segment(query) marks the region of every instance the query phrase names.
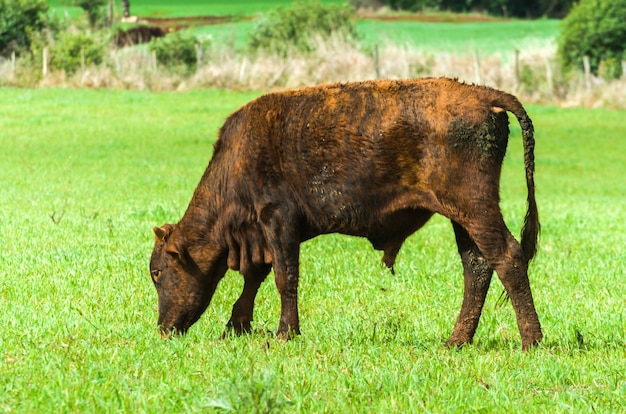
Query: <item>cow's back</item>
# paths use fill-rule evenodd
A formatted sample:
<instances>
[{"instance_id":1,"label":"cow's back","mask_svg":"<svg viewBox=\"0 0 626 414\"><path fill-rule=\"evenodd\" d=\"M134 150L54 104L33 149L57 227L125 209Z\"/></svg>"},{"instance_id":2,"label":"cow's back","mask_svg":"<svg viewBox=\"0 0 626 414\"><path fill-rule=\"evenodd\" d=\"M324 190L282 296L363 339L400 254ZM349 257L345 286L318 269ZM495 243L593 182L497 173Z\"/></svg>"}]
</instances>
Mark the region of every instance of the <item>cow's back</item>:
<instances>
[{"instance_id":1,"label":"cow's back","mask_svg":"<svg viewBox=\"0 0 626 414\"><path fill-rule=\"evenodd\" d=\"M229 118L221 132L221 140L233 149L233 170L239 193L249 193L250 203L290 202L316 231L366 235L376 224L375 219L403 209L426 209L436 211L442 207L439 195L447 192L445 186L466 187L466 173L493 158L496 165L502 160L491 156L472 141L481 135L495 146L506 147L506 115L491 112L488 103L481 100L481 88L446 79L421 79L405 81L376 81L318 86L292 91L265 95L243 107ZM490 117L499 125L488 130Z\"/></svg>"}]
</instances>

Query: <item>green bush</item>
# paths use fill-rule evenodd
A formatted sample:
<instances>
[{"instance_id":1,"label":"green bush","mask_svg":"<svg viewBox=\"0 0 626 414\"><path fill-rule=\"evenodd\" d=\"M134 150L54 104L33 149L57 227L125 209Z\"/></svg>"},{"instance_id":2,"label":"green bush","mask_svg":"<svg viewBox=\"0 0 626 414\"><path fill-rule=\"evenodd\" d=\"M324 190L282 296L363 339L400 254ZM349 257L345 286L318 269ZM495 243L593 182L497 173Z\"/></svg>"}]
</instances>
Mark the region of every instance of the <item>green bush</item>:
<instances>
[{"instance_id":1,"label":"green bush","mask_svg":"<svg viewBox=\"0 0 626 414\"><path fill-rule=\"evenodd\" d=\"M386 1L384 0L351 0L350 3L353 7L357 9L362 8L368 8L377 9L382 7L386 5Z\"/></svg>"},{"instance_id":2,"label":"green bush","mask_svg":"<svg viewBox=\"0 0 626 414\"><path fill-rule=\"evenodd\" d=\"M30 47L32 35L45 27L46 14L48 9L47 0L0 0L0 56L7 56L14 52L20 52L27 51Z\"/></svg>"},{"instance_id":3,"label":"green bush","mask_svg":"<svg viewBox=\"0 0 626 414\"><path fill-rule=\"evenodd\" d=\"M197 63L197 53L196 49L197 45L206 46L206 42L202 42L199 38L187 32L180 32L171 33L164 37L154 39L150 42L149 47L151 51L155 52L158 63L172 70L188 73L196 69Z\"/></svg>"},{"instance_id":4,"label":"green bush","mask_svg":"<svg viewBox=\"0 0 626 414\"><path fill-rule=\"evenodd\" d=\"M267 17L259 22L250 34L248 45L254 51L260 50L286 56L293 50L306 53L315 50L315 38L327 39L334 35L349 41L357 37L353 16L355 12L353 6L335 4L323 5L317 1L308 2L296 1L291 8L284 8L280 7L269 13Z\"/></svg>"},{"instance_id":5,"label":"green bush","mask_svg":"<svg viewBox=\"0 0 626 414\"><path fill-rule=\"evenodd\" d=\"M567 12L575 0L385 0L386 5L394 10L400 10L417 11L427 9L437 9L442 11L461 12L477 12L488 13L494 15L512 16L525 18L534 17L563 17ZM364 0L352 0L352 4L360 3Z\"/></svg>"},{"instance_id":6,"label":"green bush","mask_svg":"<svg viewBox=\"0 0 626 414\"><path fill-rule=\"evenodd\" d=\"M626 58L626 0L582 0L574 6L568 16L561 23L561 33L558 39L558 54L565 68L582 68L582 61L584 56L588 56L591 70L593 74L598 75L600 66L607 68L603 74L609 77L616 78L622 75L621 61Z\"/></svg>"},{"instance_id":7,"label":"green bush","mask_svg":"<svg viewBox=\"0 0 626 414\"><path fill-rule=\"evenodd\" d=\"M441 2L438 0L387 0L387 5L394 10L400 10L417 11L429 8L438 8Z\"/></svg>"},{"instance_id":8,"label":"green bush","mask_svg":"<svg viewBox=\"0 0 626 414\"><path fill-rule=\"evenodd\" d=\"M57 70L63 70L67 75L72 75L82 67L83 63L83 55L84 57L84 65L99 64L103 61L104 53L104 46L92 35L82 32L73 33L71 32L65 32L59 34L55 44L51 47L50 54L50 68Z\"/></svg>"},{"instance_id":9,"label":"green bush","mask_svg":"<svg viewBox=\"0 0 626 414\"><path fill-rule=\"evenodd\" d=\"M100 25L105 21L106 17L105 6L108 0L67 0L65 1L74 6L82 8L84 11L91 27L96 27Z\"/></svg>"},{"instance_id":10,"label":"green bush","mask_svg":"<svg viewBox=\"0 0 626 414\"><path fill-rule=\"evenodd\" d=\"M612 57L602 60L598 68L598 75L603 78L607 80L617 79L622 76L622 61Z\"/></svg>"}]
</instances>

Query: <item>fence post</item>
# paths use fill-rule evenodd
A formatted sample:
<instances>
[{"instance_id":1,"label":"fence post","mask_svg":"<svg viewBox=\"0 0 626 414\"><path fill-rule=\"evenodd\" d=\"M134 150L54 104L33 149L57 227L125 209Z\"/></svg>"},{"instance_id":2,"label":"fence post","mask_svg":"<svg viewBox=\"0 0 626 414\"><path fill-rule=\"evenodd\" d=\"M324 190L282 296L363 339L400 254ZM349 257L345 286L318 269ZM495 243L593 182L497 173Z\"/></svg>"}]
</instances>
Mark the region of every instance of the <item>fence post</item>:
<instances>
[{"instance_id":1,"label":"fence post","mask_svg":"<svg viewBox=\"0 0 626 414\"><path fill-rule=\"evenodd\" d=\"M379 50L378 45L376 42L374 45L374 57L375 71L375 75L376 79L380 79L380 69L379 54Z\"/></svg>"},{"instance_id":2,"label":"fence post","mask_svg":"<svg viewBox=\"0 0 626 414\"><path fill-rule=\"evenodd\" d=\"M46 77L48 72L48 63L49 51L48 46L45 46L43 49L43 57L42 55L43 61L43 66L42 68L43 76Z\"/></svg>"},{"instance_id":3,"label":"fence post","mask_svg":"<svg viewBox=\"0 0 626 414\"><path fill-rule=\"evenodd\" d=\"M195 47L197 61L196 64L197 64L196 69L197 71L202 65L203 51L201 46L198 42L197 44L196 42Z\"/></svg>"},{"instance_id":4,"label":"fence post","mask_svg":"<svg viewBox=\"0 0 626 414\"><path fill-rule=\"evenodd\" d=\"M588 92L589 91L591 90L591 82L590 65L589 58L587 55L583 56L583 62L584 74L585 86Z\"/></svg>"},{"instance_id":5,"label":"fence post","mask_svg":"<svg viewBox=\"0 0 626 414\"><path fill-rule=\"evenodd\" d=\"M86 65L85 58L85 49L83 48L81 48L81 68L82 74L84 74Z\"/></svg>"},{"instance_id":6,"label":"fence post","mask_svg":"<svg viewBox=\"0 0 626 414\"><path fill-rule=\"evenodd\" d=\"M15 75L16 63L16 56L15 52L12 52L11 55L11 76L13 79Z\"/></svg>"},{"instance_id":7,"label":"fence post","mask_svg":"<svg viewBox=\"0 0 626 414\"><path fill-rule=\"evenodd\" d=\"M474 51L474 64L476 75L476 83L478 84L482 84L482 80L480 64L478 53L479 52Z\"/></svg>"},{"instance_id":8,"label":"fence post","mask_svg":"<svg viewBox=\"0 0 626 414\"><path fill-rule=\"evenodd\" d=\"M107 26L110 27L112 26L113 20L113 0L109 0L108 2L107 9Z\"/></svg>"},{"instance_id":9,"label":"fence post","mask_svg":"<svg viewBox=\"0 0 626 414\"><path fill-rule=\"evenodd\" d=\"M241 85L243 83L245 78L245 74L247 63L248 62L246 57L244 57L240 68L239 76L238 80Z\"/></svg>"},{"instance_id":10,"label":"fence post","mask_svg":"<svg viewBox=\"0 0 626 414\"><path fill-rule=\"evenodd\" d=\"M233 51L235 50L236 42L236 37L237 33L236 32L236 28L234 24L231 24L230 26L231 30L230 39L229 37L228 44L228 50L232 52Z\"/></svg>"},{"instance_id":11,"label":"fence post","mask_svg":"<svg viewBox=\"0 0 626 414\"><path fill-rule=\"evenodd\" d=\"M551 100L552 97L553 91L553 86L552 71L550 63L549 58L545 59L546 72L548 95L548 96Z\"/></svg>"},{"instance_id":12,"label":"fence post","mask_svg":"<svg viewBox=\"0 0 626 414\"><path fill-rule=\"evenodd\" d=\"M119 76L120 76L121 68L120 55L119 51L114 51L113 54L114 61L115 65L116 75Z\"/></svg>"},{"instance_id":13,"label":"fence post","mask_svg":"<svg viewBox=\"0 0 626 414\"><path fill-rule=\"evenodd\" d=\"M520 53L519 49L515 49L514 52L514 62L515 82L515 90L518 90L520 86L521 82L520 75L520 68L519 61Z\"/></svg>"}]
</instances>

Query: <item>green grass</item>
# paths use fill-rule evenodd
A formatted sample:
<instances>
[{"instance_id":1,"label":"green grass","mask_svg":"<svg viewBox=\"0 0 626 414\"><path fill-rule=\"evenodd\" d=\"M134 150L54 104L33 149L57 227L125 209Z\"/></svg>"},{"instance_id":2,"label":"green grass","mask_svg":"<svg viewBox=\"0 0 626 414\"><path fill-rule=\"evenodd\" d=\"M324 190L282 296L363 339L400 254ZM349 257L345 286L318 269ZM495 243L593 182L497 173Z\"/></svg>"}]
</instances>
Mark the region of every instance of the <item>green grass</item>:
<instances>
[{"instance_id":1,"label":"green grass","mask_svg":"<svg viewBox=\"0 0 626 414\"><path fill-rule=\"evenodd\" d=\"M469 54L476 52L487 55L499 54L511 58L515 49L524 50L532 50L548 46L553 42L558 33L558 21L554 20L461 23L428 23L411 21L389 22L374 20L359 20L356 27L360 42L364 47L371 47L374 43L383 46L390 44L405 45L430 53L454 53ZM244 21L225 24L196 27L194 31L200 35L211 35L217 45L234 43L239 50L246 44L248 35L254 27L255 21Z\"/></svg>"},{"instance_id":2,"label":"green grass","mask_svg":"<svg viewBox=\"0 0 626 414\"><path fill-rule=\"evenodd\" d=\"M132 13L141 16L156 16L169 17L184 16L205 15L220 16L224 15L235 16L246 16L264 13L279 6L284 7L290 6L294 0L244 0L224 1L186 0L183 2L177 3L167 0L141 0L131 2L131 7ZM341 0L322 0L321 2L325 4L340 3L345 3Z\"/></svg>"},{"instance_id":3,"label":"green grass","mask_svg":"<svg viewBox=\"0 0 626 414\"><path fill-rule=\"evenodd\" d=\"M522 20L458 23L429 23L410 21L395 21L363 20L358 23L358 31L364 44L383 43L406 44L431 53L442 52L449 52L469 54L473 52L478 52L487 54L504 53L512 54L515 49L527 49L548 45L558 34L558 20Z\"/></svg>"},{"instance_id":4,"label":"green grass","mask_svg":"<svg viewBox=\"0 0 626 414\"><path fill-rule=\"evenodd\" d=\"M204 316L185 337L164 342L156 332L156 295L147 270L152 244L151 226L179 220L209 159L216 132L228 114L257 94L213 90L182 93L162 93L50 89L44 90L0 89L0 238L3 247L0 257L0 383L2 412L359 412L622 412L626 394L625 248L622 223L626 222L626 131L623 111L528 107L537 129L537 187L543 230L539 254L531 269L531 281L546 339L538 349L523 354L511 305L495 307L502 286L495 278L473 346L451 351L442 345L452 329L462 298L461 268L449 223L438 217L409 239L399 254L395 277L382 268L380 257L365 240L335 235L320 237L302 245L300 305L303 336L283 345L266 332L276 330L280 303L273 281L264 283L257 299L255 335L218 340L242 285L240 276L229 272ZM503 178L503 211L515 233L519 232L525 197L519 127L514 122Z\"/></svg>"},{"instance_id":5,"label":"green grass","mask_svg":"<svg viewBox=\"0 0 626 414\"><path fill-rule=\"evenodd\" d=\"M376 44L383 46L390 44L405 45L429 53L457 53L469 55L475 52L485 55L501 54L505 59L512 58L515 49L530 51L551 46L558 33L558 21L554 20L460 23L430 23L411 21L388 22L376 20L359 20L356 25L361 45L366 48ZM215 41L215 45L234 44L237 49L243 48L250 32L254 27L255 21L244 21L225 24L196 27L194 31L198 34L204 36L210 35Z\"/></svg>"},{"instance_id":6,"label":"green grass","mask_svg":"<svg viewBox=\"0 0 626 414\"><path fill-rule=\"evenodd\" d=\"M187 0L175 2L168 0L130 0L130 9L132 14L143 17L170 17L193 16L203 15L206 16L248 16L266 12L272 9L280 6L287 7L293 3L293 0L239 0L223 1ZM49 7L62 9L67 8L67 4L60 0L48 0ZM344 0L321 0L323 4L344 3ZM120 11L122 10L121 3L116 0L115 7Z\"/></svg>"},{"instance_id":7,"label":"green grass","mask_svg":"<svg viewBox=\"0 0 626 414\"><path fill-rule=\"evenodd\" d=\"M409 45L430 53L444 52L469 54L475 52L486 54L502 54L507 58L511 58L514 49L532 50L552 44L558 33L558 21L545 19L535 20L518 20L460 23L430 23L402 20L392 22L367 19L357 20L357 31L364 46L394 44ZM131 1L131 14L146 17L217 16L259 16L277 7L289 7L293 0L240 0L212 2L201 0L188 0L174 5L170 0L154 0ZM248 34L254 28L255 22L251 21L237 21L230 23L195 27L193 32L204 36L211 35L217 45L234 44L237 49L243 48L247 41ZM71 17L81 16L81 9L74 7L68 7L59 0L49 0L50 7L61 16L64 10L69 10ZM323 4L345 3L341 0L323 0ZM121 6L117 4L119 11Z\"/></svg>"}]
</instances>

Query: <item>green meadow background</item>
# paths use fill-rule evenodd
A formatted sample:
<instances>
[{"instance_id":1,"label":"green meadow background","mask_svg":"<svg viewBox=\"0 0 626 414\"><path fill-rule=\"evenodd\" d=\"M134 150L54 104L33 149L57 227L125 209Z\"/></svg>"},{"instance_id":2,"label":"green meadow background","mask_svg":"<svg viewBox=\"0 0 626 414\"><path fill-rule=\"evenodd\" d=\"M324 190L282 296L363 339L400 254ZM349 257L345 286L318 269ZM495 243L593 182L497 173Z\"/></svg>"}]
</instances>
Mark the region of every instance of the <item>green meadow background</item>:
<instances>
[{"instance_id":1,"label":"green meadow background","mask_svg":"<svg viewBox=\"0 0 626 414\"><path fill-rule=\"evenodd\" d=\"M0 88L0 395L0 412L32 413L205 412L267 413L271 412L388 413L419 412L448 413L617 413L626 412L626 236L626 111L526 105L536 129L537 195L543 228L539 252L530 269L531 284L545 337L539 348L523 353L511 303L497 304L502 287L495 276L473 346L449 350L443 344L451 332L462 301L462 269L449 221L437 216L407 240L398 257L395 276L388 273L367 240L339 235L322 236L302 244L300 304L302 336L285 344L274 339L279 317L279 298L271 275L258 293L253 335L218 339L244 283L238 273L228 272L207 311L186 336L162 341L156 328L157 298L148 273L154 226L180 219L209 160L218 130L230 112L264 92L237 92L214 89L164 93L113 90ZM559 23L551 20L474 23L430 23L359 20L357 27L365 43L413 42L421 47L453 52L506 53L522 44L552 45ZM502 210L513 233L518 235L526 207L521 134L516 120L511 117L511 135L502 178ZM197 14L251 16L288 1L185 2L173 7L169 1L131 1L132 14L168 16ZM254 20L193 29L242 48ZM60 1L49 1L55 12L67 9Z\"/></svg>"},{"instance_id":2,"label":"green meadow background","mask_svg":"<svg viewBox=\"0 0 626 414\"><path fill-rule=\"evenodd\" d=\"M451 351L442 344L450 333L462 300L462 272L450 224L439 216L408 240L400 253L395 277L383 268L380 255L365 240L337 235L319 237L303 245L300 296L303 336L283 345L272 337L279 317L279 298L270 276L258 296L254 335L218 340L243 283L239 275L228 272L203 318L182 338L161 341L156 329L157 302L147 269L152 242L151 226L179 220L209 159L218 128L230 112L259 94L211 90L176 93L49 89L33 90L0 89L0 187L0 231L3 249L0 258L0 365L1 411L12 412L428 412L621 412L626 395L625 254L623 228L626 217L626 139L623 111L529 106L537 131L537 191L543 227L540 251L529 273L546 340L537 349L523 354L511 304L495 305L502 286L495 278L473 346ZM525 189L519 125L514 121L503 177L502 204L507 221L517 234L524 211Z\"/></svg>"},{"instance_id":3,"label":"green meadow background","mask_svg":"<svg viewBox=\"0 0 626 414\"><path fill-rule=\"evenodd\" d=\"M559 20L550 19L528 20L503 20L468 22L455 22L454 16L443 15L440 22L422 22L409 19L410 15L399 13L396 21L386 21L368 18L359 19L356 24L360 42L365 46L395 44L410 46L429 53L445 52L466 54L474 52L486 55L500 54L510 58L516 49L533 49L554 47L554 39L558 33ZM196 0L187 0L183 3L177 3L167 0L133 0L130 9L132 14L141 17L154 17L163 18L193 16L232 16L234 20L227 23L190 28L198 35L211 38L215 45L233 45L238 49L244 49L249 34L264 14L277 7L289 7L293 0L236 0L228 2ZM52 13L62 17L66 13L75 18L82 13L79 7L68 7L66 3L59 0L48 0ZM322 0L322 4L344 4L344 0ZM121 5L116 1L117 10L121 14Z\"/></svg>"}]
</instances>

